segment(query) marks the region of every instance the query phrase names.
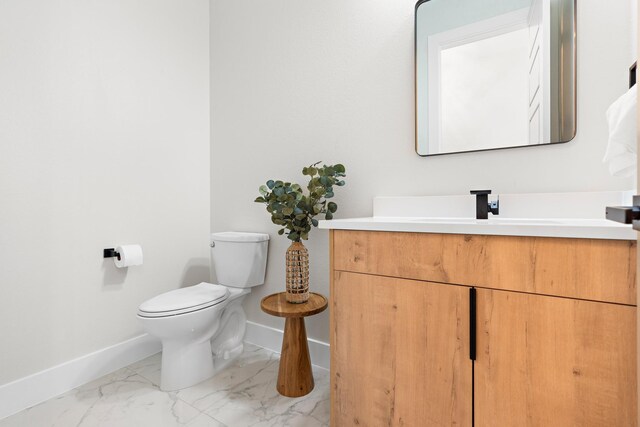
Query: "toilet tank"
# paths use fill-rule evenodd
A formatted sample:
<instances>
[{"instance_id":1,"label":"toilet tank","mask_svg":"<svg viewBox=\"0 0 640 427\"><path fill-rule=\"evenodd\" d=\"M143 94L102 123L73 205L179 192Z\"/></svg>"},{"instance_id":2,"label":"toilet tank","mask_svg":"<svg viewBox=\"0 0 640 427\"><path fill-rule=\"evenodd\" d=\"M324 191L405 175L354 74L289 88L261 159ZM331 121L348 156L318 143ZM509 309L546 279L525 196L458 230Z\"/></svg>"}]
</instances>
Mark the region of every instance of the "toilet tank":
<instances>
[{"instance_id":1,"label":"toilet tank","mask_svg":"<svg viewBox=\"0 0 640 427\"><path fill-rule=\"evenodd\" d=\"M216 275L218 284L238 288L246 288L264 284L265 278L269 235L262 233L232 232L211 233L210 241L212 265Z\"/></svg>"}]
</instances>

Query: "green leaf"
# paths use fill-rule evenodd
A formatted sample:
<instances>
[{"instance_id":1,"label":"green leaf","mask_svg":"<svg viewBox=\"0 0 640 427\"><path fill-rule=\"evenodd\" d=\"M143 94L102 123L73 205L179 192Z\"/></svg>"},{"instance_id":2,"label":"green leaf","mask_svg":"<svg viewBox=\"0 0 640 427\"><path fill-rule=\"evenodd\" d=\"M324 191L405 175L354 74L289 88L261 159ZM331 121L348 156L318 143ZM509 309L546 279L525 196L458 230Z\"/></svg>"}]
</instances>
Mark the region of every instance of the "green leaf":
<instances>
[{"instance_id":1,"label":"green leaf","mask_svg":"<svg viewBox=\"0 0 640 427\"><path fill-rule=\"evenodd\" d=\"M342 164L317 166L323 162L317 162L302 169L302 174L308 177L307 185L303 187L296 183L285 182L280 180L275 181L271 179L266 181L266 185L260 186L260 196L255 199L255 203L264 203L273 223L279 226L278 235L285 235L292 241L308 240L310 230L320 224L314 217L321 214L327 219L332 219L337 209L337 204L328 201L329 198L334 197L334 186L340 187L345 185L345 181L339 178L345 176L345 168Z\"/></svg>"}]
</instances>

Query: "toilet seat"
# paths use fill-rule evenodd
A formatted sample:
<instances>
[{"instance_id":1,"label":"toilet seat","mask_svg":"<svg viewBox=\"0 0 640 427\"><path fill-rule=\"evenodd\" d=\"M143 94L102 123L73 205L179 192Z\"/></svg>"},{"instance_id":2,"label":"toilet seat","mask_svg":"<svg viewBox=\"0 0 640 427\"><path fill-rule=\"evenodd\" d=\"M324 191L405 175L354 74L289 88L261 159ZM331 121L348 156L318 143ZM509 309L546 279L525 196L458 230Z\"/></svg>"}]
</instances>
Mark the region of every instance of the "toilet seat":
<instances>
[{"instance_id":1,"label":"toilet seat","mask_svg":"<svg viewBox=\"0 0 640 427\"><path fill-rule=\"evenodd\" d=\"M207 308L221 303L225 301L229 298L229 290L224 286L202 282L200 284L167 292L150 299L144 302L139 306L138 312L138 316L150 318L174 316L176 315L189 313Z\"/></svg>"}]
</instances>

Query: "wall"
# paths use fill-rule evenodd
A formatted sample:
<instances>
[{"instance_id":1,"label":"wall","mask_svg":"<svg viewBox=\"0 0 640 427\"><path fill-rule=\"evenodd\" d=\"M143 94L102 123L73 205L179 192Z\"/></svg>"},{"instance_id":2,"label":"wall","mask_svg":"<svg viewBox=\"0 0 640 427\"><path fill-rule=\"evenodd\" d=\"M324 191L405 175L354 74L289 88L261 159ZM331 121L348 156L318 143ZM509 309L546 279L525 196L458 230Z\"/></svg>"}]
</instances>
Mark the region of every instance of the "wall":
<instances>
[{"instance_id":1,"label":"wall","mask_svg":"<svg viewBox=\"0 0 640 427\"><path fill-rule=\"evenodd\" d=\"M212 97L212 230L267 231L272 237L266 286L256 288L245 304L250 321L281 328L282 321L259 312L259 300L264 295L284 289L284 253L289 243L278 235L262 205L252 203L259 185L271 177L302 181L301 167L315 161L342 162L347 166L347 185L337 191L338 217L370 216L374 195L464 194L475 188L492 188L496 193L584 191L627 189L634 187L632 180L610 177L602 161L608 135L604 113L608 105L626 90L628 68L633 60L631 41L632 0L611 2L586 1L578 3L578 129L576 138L568 144L426 158L417 157L414 148L413 0L389 1L328 0L321 2L286 0L259 2L244 0L211 0ZM328 237L325 231L313 230L308 245L311 256L311 285L314 290L328 294ZM328 341L328 312L307 321L309 336Z\"/></svg>"},{"instance_id":2,"label":"wall","mask_svg":"<svg viewBox=\"0 0 640 427\"><path fill-rule=\"evenodd\" d=\"M139 302L159 293L208 278L208 240L210 209L209 166L209 3L205 0L102 0L89 2L80 0L5 0L0 3L0 235L0 385L143 333L135 315ZM146 260L143 266L118 271L111 260L102 261L102 249L125 243L141 243Z\"/></svg>"}]
</instances>

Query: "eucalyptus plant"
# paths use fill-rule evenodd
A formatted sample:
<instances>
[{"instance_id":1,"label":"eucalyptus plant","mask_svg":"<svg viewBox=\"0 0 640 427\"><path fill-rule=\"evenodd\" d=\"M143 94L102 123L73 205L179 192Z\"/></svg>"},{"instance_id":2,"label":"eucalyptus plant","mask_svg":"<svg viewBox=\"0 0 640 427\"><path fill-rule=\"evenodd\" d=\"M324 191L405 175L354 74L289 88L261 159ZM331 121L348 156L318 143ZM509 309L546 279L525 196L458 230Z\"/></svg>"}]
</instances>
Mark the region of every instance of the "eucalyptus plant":
<instances>
[{"instance_id":1,"label":"eucalyptus plant","mask_svg":"<svg viewBox=\"0 0 640 427\"><path fill-rule=\"evenodd\" d=\"M307 195L299 184L275 180L269 180L259 188L260 196L255 199L256 203L267 204L266 209L271 215L271 219L274 224L283 227L278 231L279 235L286 234L288 239L297 242L308 239L308 235L312 227L318 227L318 220L314 217L323 213L326 220L331 220L338 207L336 203L328 200L334 197L334 186L344 186L345 168L342 164L317 166L322 162L318 162L303 168L302 173L310 178L306 189Z\"/></svg>"}]
</instances>

